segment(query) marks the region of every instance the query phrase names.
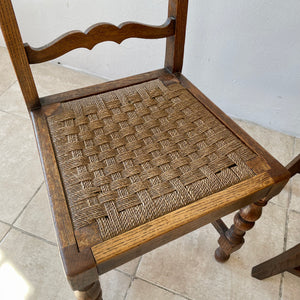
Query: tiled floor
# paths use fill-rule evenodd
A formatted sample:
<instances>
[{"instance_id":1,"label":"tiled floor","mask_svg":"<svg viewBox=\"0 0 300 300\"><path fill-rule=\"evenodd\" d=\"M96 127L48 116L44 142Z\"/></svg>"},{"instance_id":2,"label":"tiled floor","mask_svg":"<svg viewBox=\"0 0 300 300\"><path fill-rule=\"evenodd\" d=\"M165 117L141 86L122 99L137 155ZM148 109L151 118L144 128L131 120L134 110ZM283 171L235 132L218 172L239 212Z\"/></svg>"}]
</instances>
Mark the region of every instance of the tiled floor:
<instances>
[{"instance_id":1,"label":"tiled floor","mask_svg":"<svg viewBox=\"0 0 300 300\"><path fill-rule=\"evenodd\" d=\"M214 260L213 254L216 247L218 235L210 224L204 227L101 276L101 280L105 300L114 299L138 300L181 299L300 299L300 283L298 278L287 273L262 281L250 277L251 267L300 242L300 177L296 178L264 209L263 216L246 236L246 243L242 249L233 255L227 263L222 265ZM74 299L73 294L66 281L57 248L47 196L32 129L12 67L5 49L0 47L0 212L0 299L45 299L49 300ZM39 92L43 95L101 82L101 79L50 64L33 66L33 73L37 80ZM269 130L243 121L236 121L244 128L280 161L285 164L300 151L300 139ZM232 221L232 215L225 218L229 226Z\"/></svg>"}]
</instances>

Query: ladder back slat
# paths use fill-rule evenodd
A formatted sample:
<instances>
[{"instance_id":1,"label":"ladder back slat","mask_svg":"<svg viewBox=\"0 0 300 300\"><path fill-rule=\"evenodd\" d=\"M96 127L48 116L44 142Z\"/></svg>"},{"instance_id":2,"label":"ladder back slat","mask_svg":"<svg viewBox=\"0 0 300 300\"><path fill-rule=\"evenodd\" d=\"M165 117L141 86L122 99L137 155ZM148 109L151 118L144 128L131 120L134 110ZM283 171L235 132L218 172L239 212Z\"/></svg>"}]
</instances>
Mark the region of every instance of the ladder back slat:
<instances>
[{"instance_id":1,"label":"ladder back slat","mask_svg":"<svg viewBox=\"0 0 300 300\"><path fill-rule=\"evenodd\" d=\"M44 62L58 57L72 50L79 48L86 48L91 50L97 44L107 41L112 41L120 44L123 40L130 38L136 38L153 39L162 38L174 35L175 31L175 18L168 18L164 24L160 26L150 26L148 25L130 22L123 23L118 26L107 23L101 23L91 26L86 32L76 31L72 31L65 34L45 46L36 49L27 44L24 44L28 59L31 64Z\"/></svg>"}]
</instances>

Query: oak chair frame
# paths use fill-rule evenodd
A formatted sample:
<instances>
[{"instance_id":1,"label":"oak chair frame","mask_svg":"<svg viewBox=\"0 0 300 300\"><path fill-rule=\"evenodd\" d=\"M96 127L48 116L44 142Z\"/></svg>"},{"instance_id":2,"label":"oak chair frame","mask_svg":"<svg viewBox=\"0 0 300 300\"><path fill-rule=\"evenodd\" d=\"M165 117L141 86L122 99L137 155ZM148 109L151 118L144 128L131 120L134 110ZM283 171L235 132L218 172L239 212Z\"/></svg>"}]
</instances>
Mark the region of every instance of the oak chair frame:
<instances>
[{"instance_id":1,"label":"oak chair frame","mask_svg":"<svg viewBox=\"0 0 300 300\"><path fill-rule=\"evenodd\" d=\"M70 32L44 47L34 49L27 44L23 44L11 2L10 0L2 0L0 4L0 23L3 33L28 110L32 120L42 165L47 185L60 251L66 274L72 289L77 291L77 299L101 299L101 290L98 281L98 276L132 259L181 236L206 224L212 223L220 234L219 245L215 255L217 260L222 262L228 259L231 253L240 248L244 241L243 236L260 216L264 205L284 187L290 175L288 171L237 125L181 74L183 62L188 0L169 0L167 22L161 26L150 26L134 23L123 23L119 27L104 23L96 24L85 33L79 32ZM215 116L259 157L252 166L259 174L254 177L170 213L99 244L82 249L78 247L67 204L49 133L46 117L50 115L64 102L148 81L159 78L164 83L179 82ZM153 39L167 37L166 48L165 65L162 69L122 79L45 97L39 98L29 64L44 62L79 47L91 48L98 43L109 40L119 43L130 37L148 38ZM238 209L242 209L236 215L233 225L229 230L220 218Z\"/></svg>"}]
</instances>

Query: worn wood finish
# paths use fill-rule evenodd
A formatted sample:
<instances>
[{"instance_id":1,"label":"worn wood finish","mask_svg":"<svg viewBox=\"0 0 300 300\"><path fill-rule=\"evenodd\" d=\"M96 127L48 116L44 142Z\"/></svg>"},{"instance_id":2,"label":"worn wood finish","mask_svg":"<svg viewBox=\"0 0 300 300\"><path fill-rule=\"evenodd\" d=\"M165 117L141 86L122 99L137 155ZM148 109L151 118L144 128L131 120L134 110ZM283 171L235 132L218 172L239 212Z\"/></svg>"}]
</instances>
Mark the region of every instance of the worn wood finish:
<instances>
[{"instance_id":1,"label":"worn wood finish","mask_svg":"<svg viewBox=\"0 0 300 300\"><path fill-rule=\"evenodd\" d=\"M99 269L100 274L106 272L131 259L135 256L141 255L161 245L166 243L219 218L266 195L274 181L267 173L263 173L229 188L223 191L204 198L198 201L154 220L125 233L92 247L92 251Z\"/></svg>"},{"instance_id":2,"label":"worn wood finish","mask_svg":"<svg viewBox=\"0 0 300 300\"><path fill-rule=\"evenodd\" d=\"M252 268L252 276L258 279L264 279L280 273L286 271L287 271L295 275L300 276L300 243L294 247L271 259ZM288 169L292 176L300 173L300 153L298 156L293 159L286 167Z\"/></svg>"},{"instance_id":3,"label":"worn wood finish","mask_svg":"<svg viewBox=\"0 0 300 300\"><path fill-rule=\"evenodd\" d=\"M56 161L45 115L45 110L35 110L31 112L31 116L40 157L50 201L52 213L60 248L67 247L76 243L73 231L73 228L67 204L66 204L64 191Z\"/></svg>"},{"instance_id":4,"label":"worn wood finish","mask_svg":"<svg viewBox=\"0 0 300 300\"><path fill-rule=\"evenodd\" d=\"M263 159L268 164L259 164L258 168L262 168L268 172L273 178L277 178L278 183L272 187L267 195L252 205L244 209L243 218L238 212L234 219L234 225L222 234L218 240L220 247L216 250L215 255L216 260L220 262L224 262L229 259L231 253L240 249L244 242L244 236L246 231L251 229L254 225L254 223L259 217L255 220L250 221L245 211L248 211L250 216L259 212L261 213L262 206L266 205L269 200L280 192L287 182L290 176L289 172L263 148L252 138L231 119L223 112L181 74L176 74L177 77L183 85L204 105L222 122L250 148L260 156L259 160ZM212 224L220 230L219 224Z\"/></svg>"},{"instance_id":5,"label":"worn wood finish","mask_svg":"<svg viewBox=\"0 0 300 300\"><path fill-rule=\"evenodd\" d=\"M256 278L261 280L278 274L286 271L290 272L295 275L300 276L299 268L300 266L300 243L292 248L273 258L252 268L252 276Z\"/></svg>"},{"instance_id":6,"label":"worn wood finish","mask_svg":"<svg viewBox=\"0 0 300 300\"><path fill-rule=\"evenodd\" d=\"M188 0L170 0L168 10L169 17L175 17L176 21L175 35L171 36L172 37L167 38L166 46L165 67L173 73L177 72L181 72L183 66L184 50L185 39L186 31L187 13L188 9Z\"/></svg>"},{"instance_id":7,"label":"worn wood finish","mask_svg":"<svg viewBox=\"0 0 300 300\"><path fill-rule=\"evenodd\" d=\"M0 11L0 23L3 35L11 58L19 83L28 109L29 110L36 108L40 106L38 94L36 88L31 71L24 48L18 25L16 19L14 12L13 7L10 0L1 0Z\"/></svg>"},{"instance_id":8,"label":"worn wood finish","mask_svg":"<svg viewBox=\"0 0 300 300\"><path fill-rule=\"evenodd\" d=\"M220 247L216 249L215 253L215 257L218 262L224 262L230 258L230 254L240 249L244 242L244 238L245 232L251 229L254 225L256 220L258 220L262 213L262 205L257 202L256 203L252 203L247 206L243 208L235 215L234 220L234 225L231 226L231 228L222 233L222 231L218 242Z\"/></svg>"},{"instance_id":9,"label":"worn wood finish","mask_svg":"<svg viewBox=\"0 0 300 300\"><path fill-rule=\"evenodd\" d=\"M114 90L132 85L141 83L158 78L163 77L170 76L170 73L163 69L152 71L141 74L132 76L118 80L112 81L107 82L70 91L43 97L40 100L42 106L67 101L74 100L85 97Z\"/></svg>"},{"instance_id":10,"label":"worn wood finish","mask_svg":"<svg viewBox=\"0 0 300 300\"><path fill-rule=\"evenodd\" d=\"M28 59L31 64L39 63L54 59L68 52L77 48L86 48L91 50L94 46L105 41L112 41L120 44L123 40L130 38L157 39L174 35L175 31L175 19L170 17L162 26L151 26L143 24L128 22L123 23L118 26L107 23L99 23L92 26L84 32L78 31L72 31L65 34L45 46L38 48L32 48L29 44L24 44Z\"/></svg>"},{"instance_id":11,"label":"worn wood finish","mask_svg":"<svg viewBox=\"0 0 300 300\"><path fill-rule=\"evenodd\" d=\"M66 274L72 289L76 290L82 288L83 288L98 279L98 275L94 259L90 250L88 249L82 252L78 251L77 243L75 238L72 224L64 192L51 141L45 116L50 114L58 108L58 104L55 104L46 108L32 111L31 116L36 137L37 143L47 187L54 222L61 256Z\"/></svg>"},{"instance_id":12,"label":"worn wood finish","mask_svg":"<svg viewBox=\"0 0 300 300\"><path fill-rule=\"evenodd\" d=\"M257 177L257 181L247 182L239 189L232 188L224 191L224 194L217 194L208 199L199 201L200 205L197 209L190 207L186 210L183 209L181 217L177 214L171 215L161 223L161 217L157 223L145 224L145 226L120 236L120 241L113 239L107 242L96 245L92 247L92 251L98 265L98 271L102 273L107 271L139 255L144 253L197 228L252 202L263 198L271 192L269 186L275 185L276 180L282 180L282 178L272 179L273 173L268 174L270 167L263 159L258 159L252 163L257 165L257 169L262 171L261 176L266 176L262 181L262 177ZM159 75L166 85L176 82L178 79L173 75L165 71L160 70L153 73L152 72L122 80L105 84L96 87L88 88L88 92L97 93L99 90L104 91L149 80L155 75ZM43 113L50 115L53 112L59 107L59 103L53 103L55 104L43 106ZM65 93L65 99L76 97L80 91ZM223 115L213 112L227 126ZM216 201L220 201L220 205L214 206L214 209L209 213L210 205L215 205ZM247 140L248 136L245 132L242 139L251 144L251 140ZM85 245L83 244L80 251L90 246L88 239ZM148 239L144 234L145 231L150 225ZM207 102L198 96L199 101L207 105ZM233 196L233 203L228 202L229 196ZM157 227L161 228L161 231L152 231ZM192 212L198 212L202 212L196 216ZM194 89L190 90L193 94L197 94ZM146 238L139 241L138 236ZM257 150L254 144L251 149ZM263 182L266 186L258 186ZM249 186L253 186L253 190L249 190ZM123 247L117 248L121 242ZM66 251L64 251L62 256L66 256ZM71 261L67 258L62 258L66 261ZM205 210L205 205L208 205L207 210ZM123 242L128 238L128 243ZM191 83L187 86L191 89ZM178 219L174 218L174 215L178 216ZM77 276L76 282L80 281ZM140 234L141 230L143 231L143 235ZM106 250L102 248L107 246ZM37 112L32 113L37 115ZM269 161L274 160L270 158ZM130 234L133 234L131 238Z\"/></svg>"},{"instance_id":13,"label":"worn wood finish","mask_svg":"<svg viewBox=\"0 0 300 300\"><path fill-rule=\"evenodd\" d=\"M216 249L215 254L216 261L223 262L228 261L230 254L240 249L244 242L244 236L247 231L254 227L255 221L259 219L262 213L262 207L267 205L268 201L280 192L288 181L288 177L287 179L275 185L271 188L269 193L263 198L243 208L235 215L234 219L234 223L229 230L224 227L222 231L217 229L220 233L220 237L218 241L220 247ZM288 164L287 168L290 172L293 175L300 172L300 155L298 155L292 162Z\"/></svg>"},{"instance_id":14,"label":"worn wood finish","mask_svg":"<svg viewBox=\"0 0 300 300\"><path fill-rule=\"evenodd\" d=\"M70 246L60 249L60 252L62 259L66 275L70 285L73 290L84 290L88 286L94 282L98 280L98 273L95 261L91 251L89 248L79 251L77 245L75 244Z\"/></svg>"},{"instance_id":15,"label":"worn wood finish","mask_svg":"<svg viewBox=\"0 0 300 300\"><path fill-rule=\"evenodd\" d=\"M286 167L291 174L291 176L293 176L297 174L300 174L300 154L298 154Z\"/></svg>"},{"instance_id":16,"label":"worn wood finish","mask_svg":"<svg viewBox=\"0 0 300 300\"><path fill-rule=\"evenodd\" d=\"M222 235L228 230L228 229L227 225L221 220L223 219L219 219L217 220L212 222L212 224L221 236Z\"/></svg>"},{"instance_id":17,"label":"worn wood finish","mask_svg":"<svg viewBox=\"0 0 300 300\"><path fill-rule=\"evenodd\" d=\"M261 208L271 197L280 192L290 176L289 172L219 109L181 74L183 60L188 0L169 0L169 21L162 26L154 27L129 23L116 27L109 24L99 24L91 28L86 34L78 32L68 34L42 49L33 49L27 46L27 53L31 63L48 60L78 47L92 48L96 43L106 40L112 40L119 43L126 38L132 37L151 38L167 37L167 45L165 63L165 69L134 76L119 80L42 98L40 108L39 101L26 54L17 25L10 0L2 0L0 4L0 21L24 96L31 115L49 195L61 255L68 280L78 299L101 299L101 289L97 276L134 258L206 224L212 222L223 237L225 247L231 249L224 254L231 253L233 243L238 240L234 247L238 247L244 232L250 228L261 214ZM73 225L71 220L59 169L58 169L46 118L61 108L61 102L73 100L152 80L158 78L166 85L180 82L186 88L216 117L259 156L255 159L247 162L257 175L221 191L165 215L101 243L94 235L95 224L74 232ZM234 228L229 230L219 218L244 206L236 216ZM292 165L290 171L295 172ZM76 39L79 44L75 46Z\"/></svg>"},{"instance_id":18,"label":"worn wood finish","mask_svg":"<svg viewBox=\"0 0 300 300\"><path fill-rule=\"evenodd\" d=\"M96 281L90 285L81 290L78 290L74 292L75 296L77 300L102 300L102 292L99 280L97 281Z\"/></svg>"}]
</instances>

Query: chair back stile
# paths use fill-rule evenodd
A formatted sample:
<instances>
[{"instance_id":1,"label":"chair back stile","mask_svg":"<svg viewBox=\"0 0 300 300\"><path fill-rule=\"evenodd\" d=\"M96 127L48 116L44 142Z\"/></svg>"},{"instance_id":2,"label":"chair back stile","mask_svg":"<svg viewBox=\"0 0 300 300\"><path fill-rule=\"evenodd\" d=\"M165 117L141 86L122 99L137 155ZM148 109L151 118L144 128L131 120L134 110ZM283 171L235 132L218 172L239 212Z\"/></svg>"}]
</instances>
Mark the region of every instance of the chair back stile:
<instances>
[{"instance_id":1,"label":"chair back stile","mask_svg":"<svg viewBox=\"0 0 300 300\"><path fill-rule=\"evenodd\" d=\"M0 23L5 41L25 100L28 110L32 110L41 106L35 83L31 71L30 64L39 63L47 61L58 57L74 49L82 47L92 49L95 45L104 41L113 41L119 43L128 38L135 37L139 38L154 39L166 37L167 39L166 45L165 68L173 73L181 72L183 63L186 24L188 4L188 0L169 0L167 21L162 26L152 26L141 24L128 22L124 23L117 27L111 24L101 23L95 25L89 28L86 32L74 31L65 34L45 46L36 49L31 47L27 43L23 43L11 0L2 0L0 4Z\"/></svg>"},{"instance_id":2,"label":"chair back stile","mask_svg":"<svg viewBox=\"0 0 300 300\"><path fill-rule=\"evenodd\" d=\"M11 0L1 0L0 5L0 23L5 41L13 64L27 107L29 111L39 107L40 105L38 93L34 81L31 70L24 47L19 29L13 8Z\"/></svg>"},{"instance_id":3,"label":"chair back stile","mask_svg":"<svg viewBox=\"0 0 300 300\"><path fill-rule=\"evenodd\" d=\"M165 68L173 73L182 72L184 53L185 38L186 30L187 15L188 7L188 0L169 0L169 4L168 11L169 17L174 17L176 20L175 34L172 36L167 38L166 51L165 64Z\"/></svg>"},{"instance_id":4,"label":"chair back stile","mask_svg":"<svg viewBox=\"0 0 300 300\"><path fill-rule=\"evenodd\" d=\"M131 22L122 23L118 26L107 23L98 23L84 31L69 31L43 47L35 48L23 43L11 0L0 0L0 24L33 125L44 174L61 256L67 279L77 298L83 300L102 300L102 294L98 276L209 223L213 223L220 235L215 256L217 261L224 262L243 245L245 233L252 228L261 215L263 206L283 189L291 175L299 172L299 156L285 168L223 112L186 78L182 74L188 5L188 0L168 0L168 19L160 27ZM77 48L86 48L90 50L96 45L105 41L120 43L127 38L159 39L166 38L165 64L162 69L39 98L30 65L49 61ZM229 229L220 218L238 209L232 225Z\"/></svg>"}]
</instances>

